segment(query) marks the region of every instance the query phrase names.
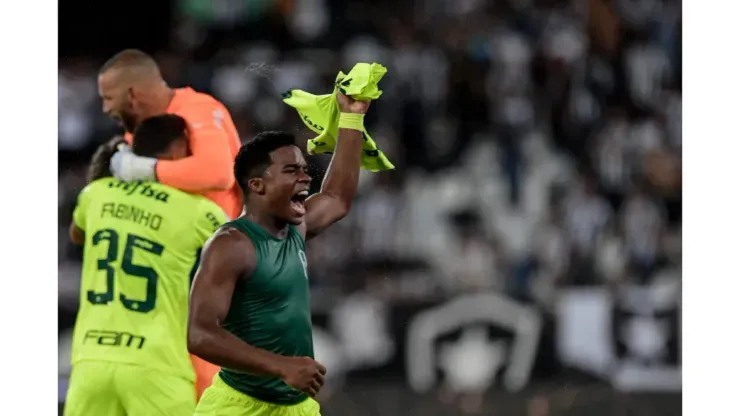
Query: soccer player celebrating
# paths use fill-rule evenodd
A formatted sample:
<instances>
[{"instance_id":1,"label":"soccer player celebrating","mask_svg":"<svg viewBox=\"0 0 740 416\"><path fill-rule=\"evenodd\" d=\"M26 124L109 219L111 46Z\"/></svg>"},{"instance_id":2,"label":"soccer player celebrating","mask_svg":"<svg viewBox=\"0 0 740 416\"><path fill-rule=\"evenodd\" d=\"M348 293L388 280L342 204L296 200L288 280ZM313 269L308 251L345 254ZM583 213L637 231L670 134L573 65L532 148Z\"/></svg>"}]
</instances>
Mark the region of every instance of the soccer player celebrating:
<instances>
[{"instance_id":1,"label":"soccer player celebrating","mask_svg":"<svg viewBox=\"0 0 740 416\"><path fill-rule=\"evenodd\" d=\"M233 219L241 215L242 205L241 192L233 177L233 162L241 144L239 136L231 117L224 105L209 95L197 92L190 88L173 89L166 84L156 63L152 57L139 50L128 49L118 53L107 61L99 71L98 84L104 112L119 121L127 132L125 139L131 144L131 133L143 119L167 113L174 113L184 118L188 124L191 156L174 161L164 160L136 155L128 151L116 152L111 162L112 173L120 180L153 180L186 191L201 194L215 202ZM197 389L199 394L208 386L219 368L193 356L193 364L198 375Z\"/></svg>"},{"instance_id":2,"label":"soccer player celebrating","mask_svg":"<svg viewBox=\"0 0 740 416\"><path fill-rule=\"evenodd\" d=\"M186 327L189 289L202 246L218 227L228 220L222 209L209 199L152 181L123 182L111 176L108 165L117 143L109 142L96 152L91 168L92 181L80 193L70 229L71 239L78 244L84 244L80 305L73 337L72 364L73 368L64 412L66 416L113 415L185 415L194 413L196 400L195 375L186 344ZM188 156L186 120L176 115L162 115L142 121L136 130L133 141L133 154L175 162Z\"/></svg>"},{"instance_id":3,"label":"soccer player celebrating","mask_svg":"<svg viewBox=\"0 0 740 416\"><path fill-rule=\"evenodd\" d=\"M196 409L197 416L221 415L234 416L300 415L311 416L319 415L319 404L312 398L322 387L326 369L313 359L312 332L304 241L318 234L347 214L357 190L363 141L363 118L370 102L355 101L339 93L337 100L341 111L338 142L320 192L307 199L310 182L306 162L292 135L281 132L266 132L259 134L241 148L235 162L235 176L245 195L246 214L222 227L206 245L192 288L188 327L188 345L190 352L222 367L212 386L206 389Z\"/></svg>"},{"instance_id":4,"label":"soccer player celebrating","mask_svg":"<svg viewBox=\"0 0 740 416\"><path fill-rule=\"evenodd\" d=\"M211 96L188 88L173 89L166 84L156 63L149 55L137 50L124 50L107 61L99 71L98 86L105 113L119 121L127 132L126 139L131 144L131 133L143 119L167 113L177 114L187 121L189 132L189 144L192 155L176 161L160 160L150 157L143 157L127 152L117 153L111 162L112 173L119 179L127 181L136 180L154 180L188 192L201 193L221 206L231 218L239 217L242 208L241 193L233 177L233 161L240 147L240 139L230 115L224 105Z\"/></svg>"}]
</instances>

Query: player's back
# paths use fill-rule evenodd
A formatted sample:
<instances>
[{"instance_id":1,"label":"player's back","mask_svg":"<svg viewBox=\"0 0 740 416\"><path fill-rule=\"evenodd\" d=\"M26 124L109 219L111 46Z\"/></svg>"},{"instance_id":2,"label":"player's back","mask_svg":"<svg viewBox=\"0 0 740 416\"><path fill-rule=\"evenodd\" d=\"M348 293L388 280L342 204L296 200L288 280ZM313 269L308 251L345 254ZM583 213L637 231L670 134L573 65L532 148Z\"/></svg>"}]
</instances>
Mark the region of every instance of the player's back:
<instances>
[{"instance_id":1,"label":"player's back","mask_svg":"<svg viewBox=\"0 0 740 416\"><path fill-rule=\"evenodd\" d=\"M168 112L181 115L190 122L191 111L207 112L200 115L197 119L212 120L213 124L226 131L229 138L228 145L233 160L236 156L241 146L240 137L229 112L225 105L209 94L196 91L191 88L187 87L175 89L175 97L168 108ZM221 206L231 219L235 218L241 213L242 207L241 191L235 182L231 189L224 191L214 191L204 192L203 195ZM195 139L198 134L191 134L191 141ZM197 124L190 124L191 128L198 128ZM192 109L206 109L204 110L190 110Z\"/></svg>"},{"instance_id":2,"label":"player's back","mask_svg":"<svg viewBox=\"0 0 740 416\"><path fill-rule=\"evenodd\" d=\"M75 224L85 232L80 307L75 328L72 363L91 360L136 364L193 379L194 375L186 345L186 330L188 298L192 274L196 267L202 245L226 218L222 210L203 196L192 195L158 183L146 182L122 182L113 178L104 178L90 183L81 193L74 216Z\"/></svg>"}]
</instances>

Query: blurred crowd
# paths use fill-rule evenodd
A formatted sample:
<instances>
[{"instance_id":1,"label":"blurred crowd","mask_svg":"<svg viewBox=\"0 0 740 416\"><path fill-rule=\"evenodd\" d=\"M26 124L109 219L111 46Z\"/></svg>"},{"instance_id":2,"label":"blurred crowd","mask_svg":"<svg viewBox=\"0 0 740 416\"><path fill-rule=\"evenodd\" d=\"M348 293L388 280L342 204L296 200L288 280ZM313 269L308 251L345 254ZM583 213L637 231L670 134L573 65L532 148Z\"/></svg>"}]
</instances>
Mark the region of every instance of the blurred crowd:
<instances>
[{"instance_id":1,"label":"blurred crowd","mask_svg":"<svg viewBox=\"0 0 740 416\"><path fill-rule=\"evenodd\" d=\"M294 87L317 93L329 92L338 69L348 70L357 62L380 62L390 69L381 86L385 93L368 114L367 128L398 168L395 172L363 175L360 192L351 216L308 247L311 282L318 294L348 293L364 288L386 298L444 297L467 291L494 290L548 310L559 285L617 285L624 281L641 282L680 277L681 247L681 3L673 0L421 0L412 2L313 0L269 1L224 0L217 2L186 0L178 2L167 47L153 51L169 83L211 93L228 105L244 141L261 130L289 129L305 139L311 137L292 110L280 101L280 93ZM102 114L96 88L96 71L105 56L60 58L59 87L59 121L60 297L76 298L80 253L67 243L65 230L93 148L116 132L116 126ZM310 160L317 190L329 157L312 156Z\"/></svg>"}]
</instances>

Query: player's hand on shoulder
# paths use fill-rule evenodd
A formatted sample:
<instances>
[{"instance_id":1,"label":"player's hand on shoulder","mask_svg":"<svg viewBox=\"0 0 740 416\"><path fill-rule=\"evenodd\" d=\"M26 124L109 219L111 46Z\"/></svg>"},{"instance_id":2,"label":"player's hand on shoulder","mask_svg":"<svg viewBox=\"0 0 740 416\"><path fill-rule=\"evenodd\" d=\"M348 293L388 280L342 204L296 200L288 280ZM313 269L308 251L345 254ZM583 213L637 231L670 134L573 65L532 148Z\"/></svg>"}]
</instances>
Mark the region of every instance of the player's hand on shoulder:
<instances>
[{"instance_id":1,"label":"player's hand on shoulder","mask_svg":"<svg viewBox=\"0 0 740 416\"><path fill-rule=\"evenodd\" d=\"M324 377L326 373L326 368L318 362L308 357L286 357L281 365L280 374L281 379L288 385L306 393L313 397L319 392L324 383Z\"/></svg>"},{"instance_id":2,"label":"player's hand on shoulder","mask_svg":"<svg viewBox=\"0 0 740 416\"><path fill-rule=\"evenodd\" d=\"M366 114L370 106L371 101L363 101L355 100L348 96L338 92L337 95L337 100L341 113L345 113Z\"/></svg>"},{"instance_id":3,"label":"player's hand on shoulder","mask_svg":"<svg viewBox=\"0 0 740 416\"><path fill-rule=\"evenodd\" d=\"M120 143L117 147L118 151L111 157L110 164L111 173L118 179L124 181L130 181L139 180L148 181L156 179L155 168L157 160L152 158L138 156L133 153L128 145Z\"/></svg>"}]
</instances>

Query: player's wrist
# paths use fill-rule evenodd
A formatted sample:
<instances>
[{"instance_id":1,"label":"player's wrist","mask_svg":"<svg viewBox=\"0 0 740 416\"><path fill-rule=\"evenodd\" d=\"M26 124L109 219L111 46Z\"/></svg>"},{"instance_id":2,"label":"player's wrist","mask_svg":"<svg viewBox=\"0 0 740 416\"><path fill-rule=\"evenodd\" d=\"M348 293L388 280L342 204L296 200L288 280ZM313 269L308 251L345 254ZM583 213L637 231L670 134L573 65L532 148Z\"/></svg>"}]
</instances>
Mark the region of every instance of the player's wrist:
<instances>
[{"instance_id":1,"label":"player's wrist","mask_svg":"<svg viewBox=\"0 0 740 416\"><path fill-rule=\"evenodd\" d=\"M156 181L156 169L157 159L153 158L145 157L137 157L132 160L132 175L135 179Z\"/></svg>"},{"instance_id":2,"label":"player's wrist","mask_svg":"<svg viewBox=\"0 0 740 416\"><path fill-rule=\"evenodd\" d=\"M268 368L267 367L268 372L281 379L284 379L287 375L287 369L289 365L289 357L277 355L276 359L269 363Z\"/></svg>"},{"instance_id":3,"label":"player's wrist","mask_svg":"<svg viewBox=\"0 0 740 416\"><path fill-rule=\"evenodd\" d=\"M365 114L357 113L349 113L341 112L339 119L339 128L350 129L354 130L363 131L364 129L364 118Z\"/></svg>"}]
</instances>

